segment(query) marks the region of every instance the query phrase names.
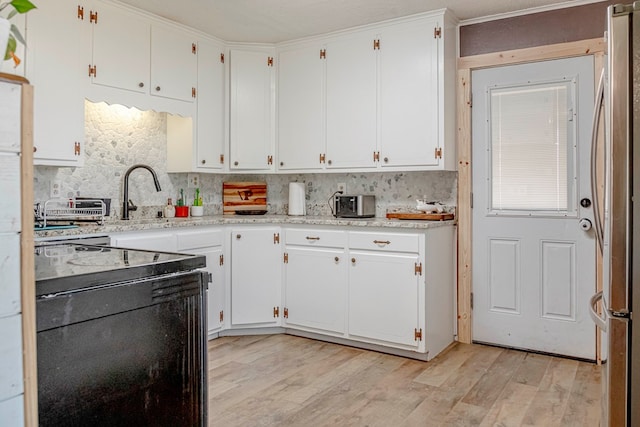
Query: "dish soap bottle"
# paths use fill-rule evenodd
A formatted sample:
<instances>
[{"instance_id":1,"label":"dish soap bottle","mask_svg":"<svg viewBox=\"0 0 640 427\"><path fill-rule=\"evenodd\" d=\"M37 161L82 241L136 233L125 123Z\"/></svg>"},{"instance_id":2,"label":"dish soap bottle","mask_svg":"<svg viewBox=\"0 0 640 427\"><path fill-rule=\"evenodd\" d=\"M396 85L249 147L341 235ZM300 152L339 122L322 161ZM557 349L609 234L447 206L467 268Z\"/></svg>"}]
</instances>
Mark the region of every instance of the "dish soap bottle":
<instances>
[{"instance_id":1,"label":"dish soap bottle","mask_svg":"<svg viewBox=\"0 0 640 427\"><path fill-rule=\"evenodd\" d=\"M174 218L175 216L175 208L172 203L172 199L168 198L167 204L164 208L164 217L167 218Z\"/></svg>"}]
</instances>

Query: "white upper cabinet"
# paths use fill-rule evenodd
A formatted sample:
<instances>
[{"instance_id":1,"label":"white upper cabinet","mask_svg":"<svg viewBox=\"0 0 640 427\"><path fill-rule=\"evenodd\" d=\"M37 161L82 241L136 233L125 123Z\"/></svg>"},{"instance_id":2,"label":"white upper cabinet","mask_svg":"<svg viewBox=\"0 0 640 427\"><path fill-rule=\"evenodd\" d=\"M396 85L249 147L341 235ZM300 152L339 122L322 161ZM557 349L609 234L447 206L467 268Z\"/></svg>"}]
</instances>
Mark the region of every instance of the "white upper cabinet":
<instances>
[{"instance_id":1,"label":"white upper cabinet","mask_svg":"<svg viewBox=\"0 0 640 427\"><path fill-rule=\"evenodd\" d=\"M196 165L197 169L205 171L210 170L217 171L225 168L225 116L225 76L224 49L222 45L207 41L200 41L198 45L198 84L197 105L197 134Z\"/></svg>"},{"instance_id":2,"label":"white upper cabinet","mask_svg":"<svg viewBox=\"0 0 640 427\"><path fill-rule=\"evenodd\" d=\"M425 166L439 166L436 150L439 146L438 133L438 66L439 62L438 51L439 43L435 29L439 26L438 19L430 18L386 27L380 32L379 69L379 161L380 167Z\"/></svg>"},{"instance_id":3,"label":"white upper cabinet","mask_svg":"<svg viewBox=\"0 0 640 427\"><path fill-rule=\"evenodd\" d=\"M92 83L142 93L149 93L150 47L151 24L133 12L120 6L105 2L96 2L88 17L93 27L91 75Z\"/></svg>"},{"instance_id":4,"label":"white upper cabinet","mask_svg":"<svg viewBox=\"0 0 640 427\"><path fill-rule=\"evenodd\" d=\"M324 55L326 51L322 45L316 42L279 50L278 60L278 151L277 160L279 170L316 170L321 169L325 151L324 136Z\"/></svg>"},{"instance_id":5,"label":"white upper cabinet","mask_svg":"<svg viewBox=\"0 0 640 427\"><path fill-rule=\"evenodd\" d=\"M197 92L196 101L197 109L195 123L189 118L174 116L168 116L167 129L167 172L219 172L225 169L225 111L225 77L224 48L221 44L211 40L200 40L197 44ZM190 95L191 89L188 89Z\"/></svg>"},{"instance_id":6,"label":"white upper cabinet","mask_svg":"<svg viewBox=\"0 0 640 427\"><path fill-rule=\"evenodd\" d=\"M376 51L374 47L374 33L364 31L327 41L326 55L326 168L375 168L374 155L376 148Z\"/></svg>"},{"instance_id":7,"label":"white upper cabinet","mask_svg":"<svg viewBox=\"0 0 640 427\"><path fill-rule=\"evenodd\" d=\"M279 170L314 170L337 171L366 170L455 170L455 84L456 78L455 57L455 18L446 10L428 14L422 14L304 41L282 44L279 49L280 54L278 98L278 136ZM317 57L324 64L317 67Z\"/></svg>"},{"instance_id":8,"label":"white upper cabinet","mask_svg":"<svg viewBox=\"0 0 640 427\"><path fill-rule=\"evenodd\" d=\"M242 49L232 49L229 54L230 58L230 162L229 166L231 170L252 170L269 171L273 170L274 140L273 136L274 110L274 55L273 51Z\"/></svg>"},{"instance_id":9,"label":"white upper cabinet","mask_svg":"<svg viewBox=\"0 0 640 427\"><path fill-rule=\"evenodd\" d=\"M83 19L88 20L88 10L84 10L84 3L75 1L62 0L54 2L42 2L27 15L27 36L26 76L34 87L34 164L65 166L82 166L84 158L84 106L83 83L87 77L87 62L82 58L83 28Z\"/></svg>"},{"instance_id":10,"label":"white upper cabinet","mask_svg":"<svg viewBox=\"0 0 640 427\"><path fill-rule=\"evenodd\" d=\"M197 69L198 65L197 56L198 51L195 37L189 34L167 26L153 24L151 28L151 95L160 96L183 101L193 102L196 98L197 76Z\"/></svg>"}]
</instances>

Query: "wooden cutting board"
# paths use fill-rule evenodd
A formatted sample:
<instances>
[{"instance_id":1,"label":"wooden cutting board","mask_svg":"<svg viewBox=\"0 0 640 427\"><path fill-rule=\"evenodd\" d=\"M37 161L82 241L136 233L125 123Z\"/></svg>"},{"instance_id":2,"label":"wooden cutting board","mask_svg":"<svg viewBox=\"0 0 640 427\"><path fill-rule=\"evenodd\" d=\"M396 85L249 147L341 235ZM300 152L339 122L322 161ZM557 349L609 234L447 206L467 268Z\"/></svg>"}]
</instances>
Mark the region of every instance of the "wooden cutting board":
<instances>
[{"instance_id":1,"label":"wooden cutting board","mask_svg":"<svg viewBox=\"0 0 640 427\"><path fill-rule=\"evenodd\" d=\"M454 213L427 213L405 212L387 212L386 217L389 219L414 220L426 220L439 221L450 220L454 219Z\"/></svg>"},{"instance_id":2,"label":"wooden cutting board","mask_svg":"<svg viewBox=\"0 0 640 427\"><path fill-rule=\"evenodd\" d=\"M238 211L267 211L267 187L266 182L223 182L223 214L227 215L234 214Z\"/></svg>"}]
</instances>

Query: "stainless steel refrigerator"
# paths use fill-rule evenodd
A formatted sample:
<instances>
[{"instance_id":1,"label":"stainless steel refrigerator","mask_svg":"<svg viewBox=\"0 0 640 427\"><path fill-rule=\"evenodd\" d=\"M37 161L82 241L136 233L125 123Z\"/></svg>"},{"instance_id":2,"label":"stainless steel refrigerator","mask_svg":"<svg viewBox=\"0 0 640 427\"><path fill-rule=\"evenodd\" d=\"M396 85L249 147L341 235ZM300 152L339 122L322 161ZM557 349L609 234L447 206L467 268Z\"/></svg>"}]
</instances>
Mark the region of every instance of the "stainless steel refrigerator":
<instances>
[{"instance_id":1,"label":"stainless steel refrigerator","mask_svg":"<svg viewBox=\"0 0 640 427\"><path fill-rule=\"evenodd\" d=\"M602 331L603 341L602 355L603 371L602 426L640 426L640 323L635 329L632 319L632 312L640 313L640 244L634 252L634 243L640 240L640 0L631 4L609 6L607 13L607 47L600 102L596 107L596 119L600 108L600 104L604 104L604 157L604 185L603 208L594 203L596 218L596 232L603 255L603 290L592 297L592 317ZM595 311L601 299L600 315ZM597 148L591 153L596 159ZM598 132L594 130L594 141Z\"/></svg>"}]
</instances>

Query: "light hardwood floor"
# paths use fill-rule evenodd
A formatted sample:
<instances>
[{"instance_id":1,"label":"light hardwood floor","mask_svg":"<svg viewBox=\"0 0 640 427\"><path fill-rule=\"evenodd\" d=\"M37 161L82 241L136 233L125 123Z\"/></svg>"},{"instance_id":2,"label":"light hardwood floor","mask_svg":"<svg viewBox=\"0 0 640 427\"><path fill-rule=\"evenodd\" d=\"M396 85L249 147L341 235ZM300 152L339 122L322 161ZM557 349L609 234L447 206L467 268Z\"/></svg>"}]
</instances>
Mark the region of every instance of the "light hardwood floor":
<instances>
[{"instance_id":1,"label":"light hardwood floor","mask_svg":"<svg viewBox=\"0 0 640 427\"><path fill-rule=\"evenodd\" d=\"M593 364L566 359L480 345L457 344L430 362L425 362L292 336L279 334L269 335L218 338L209 342L209 426L371 426L568 426L598 426L600 417L600 367Z\"/></svg>"}]
</instances>

